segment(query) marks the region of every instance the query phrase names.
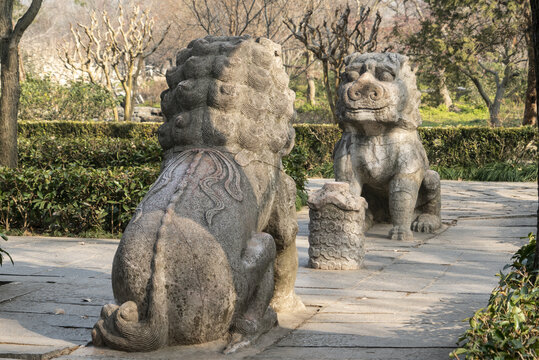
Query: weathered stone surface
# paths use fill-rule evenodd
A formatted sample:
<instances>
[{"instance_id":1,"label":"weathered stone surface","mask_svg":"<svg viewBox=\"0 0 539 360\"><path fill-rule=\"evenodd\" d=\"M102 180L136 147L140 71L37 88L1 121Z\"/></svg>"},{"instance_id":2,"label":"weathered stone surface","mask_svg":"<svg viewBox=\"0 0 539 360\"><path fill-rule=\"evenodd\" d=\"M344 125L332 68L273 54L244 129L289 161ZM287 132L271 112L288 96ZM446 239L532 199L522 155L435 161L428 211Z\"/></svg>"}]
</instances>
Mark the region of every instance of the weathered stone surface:
<instances>
[{"instance_id":1,"label":"weathered stone surface","mask_svg":"<svg viewBox=\"0 0 539 360\"><path fill-rule=\"evenodd\" d=\"M166 72L169 89L162 93L162 110L166 120L159 130L159 140L164 150L164 159L161 174L140 204L124 233L113 262L112 281L114 295L119 305L105 305L92 333L93 344L128 351L150 351L167 345L194 344L216 341L231 335L226 353L248 344L275 325L277 318L274 311L303 307L293 290L297 267L295 197L295 183L282 170L281 157L289 153L295 140L292 126L294 93L288 88L288 78L280 61L280 46L264 38L210 36L193 41L177 55L176 67Z\"/></svg>"},{"instance_id":2,"label":"weathered stone surface","mask_svg":"<svg viewBox=\"0 0 539 360\"><path fill-rule=\"evenodd\" d=\"M390 234L391 239L404 240L413 240L411 229L421 232L432 232L440 227L440 182L438 173L429 169L427 157L416 130L421 121L418 108L420 99L420 94L416 86L415 76L409 66L407 56L391 53L373 53L361 54L355 53L345 59L346 69L342 76L343 80L338 90L337 114L343 134L335 148L334 159L335 180L349 182L352 193L363 196L369 204L369 219L380 222L390 221L393 225Z\"/></svg>"},{"instance_id":3,"label":"weathered stone surface","mask_svg":"<svg viewBox=\"0 0 539 360\"><path fill-rule=\"evenodd\" d=\"M311 195L308 202L309 208L309 266L316 269L331 270L352 270L360 268L365 254L364 241L365 243L364 231L365 209L368 203L361 197L350 193L349 184L344 182L325 183L323 188Z\"/></svg>"}]
</instances>

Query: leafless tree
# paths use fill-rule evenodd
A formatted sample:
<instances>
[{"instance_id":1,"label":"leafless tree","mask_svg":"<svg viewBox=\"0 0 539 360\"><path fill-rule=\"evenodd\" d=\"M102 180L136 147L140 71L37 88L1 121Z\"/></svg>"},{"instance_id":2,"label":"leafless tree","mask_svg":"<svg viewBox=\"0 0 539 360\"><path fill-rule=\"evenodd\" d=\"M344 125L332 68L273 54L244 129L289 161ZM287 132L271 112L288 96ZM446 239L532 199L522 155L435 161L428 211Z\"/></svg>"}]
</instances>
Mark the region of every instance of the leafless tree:
<instances>
[{"instance_id":1,"label":"leafless tree","mask_svg":"<svg viewBox=\"0 0 539 360\"><path fill-rule=\"evenodd\" d=\"M286 21L287 26L295 38L304 44L305 48L312 53L322 64L324 83L329 106L335 118L336 89L339 85L340 79L339 75L344 65L344 57L353 52L374 51L378 46L377 38L379 27L382 19L379 13L375 14L374 20L370 21L370 8L364 6L360 7L355 23L350 23L351 7L347 4L344 9L338 8L334 11L332 20L324 19L322 24L315 25L312 20L313 10L308 11L298 25L292 18ZM330 72L334 75L331 83Z\"/></svg>"},{"instance_id":2,"label":"leafless tree","mask_svg":"<svg viewBox=\"0 0 539 360\"><path fill-rule=\"evenodd\" d=\"M32 0L29 7L13 26L13 0L0 0L0 84L1 88L0 103L0 166L5 166L16 169L18 160L17 147L17 118L19 101L21 89L19 79L19 45L24 32L36 17L42 4L42 0Z\"/></svg>"},{"instance_id":3,"label":"leafless tree","mask_svg":"<svg viewBox=\"0 0 539 360\"><path fill-rule=\"evenodd\" d=\"M170 27L166 28L159 40L154 41L154 21L147 10L143 11L137 6L132 6L127 13L120 4L118 16L111 16L104 10L99 18L95 12L91 14L91 21L89 25L77 24L76 28L71 27L74 43L74 51L65 45L59 50L67 68L83 72L91 82L103 85L116 96L118 95L114 87L114 82L118 80L125 95L124 104L124 120L130 121L133 110L133 97L135 93L138 78L143 70L145 59L155 52L163 41ZM118 119L117 111L114 118Z\"/></svg>"},{"instance_id":4,"label":"leafless tree","mask_svg":"<svg viewBox=\"0 0 539 360\"><path fill-rule=\"evenodd\" d=\"M198 25L209 35L240 36L246 34L249 27L258 22L259 22L264 9L259 0L225 0L221 1L203 0L183 0L192 13Z\"/></svg>"},{"instance_id":5,"label":"leafless tree","mask_svg":"<svg viewBox=\"0 0 539 360\"><path fill-rule=\"evenodd\" d=\"M182 0L190 11L194 21L207 35L238 36L249 34L255 36L263 36L280 43L285 32L283 21L289 14L290 9L293 5L291 0L224 0L220 1L202 0Z\"/></svg>"}]
</instances>

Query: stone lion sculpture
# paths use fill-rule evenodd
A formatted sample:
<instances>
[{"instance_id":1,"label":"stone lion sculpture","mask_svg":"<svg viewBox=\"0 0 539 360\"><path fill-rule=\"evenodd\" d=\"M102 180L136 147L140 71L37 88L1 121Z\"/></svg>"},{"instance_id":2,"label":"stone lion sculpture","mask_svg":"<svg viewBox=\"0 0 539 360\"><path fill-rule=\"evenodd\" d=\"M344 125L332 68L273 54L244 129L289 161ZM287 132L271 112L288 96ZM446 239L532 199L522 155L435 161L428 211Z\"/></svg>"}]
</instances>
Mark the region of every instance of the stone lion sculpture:
<instances>
[{"instance_id":1,"label":"stone lion sculpture","mask_svg":"<svg viewBox=\"0 0 539 360\"><path fill-rule=\"evenodd\" d=\"M391 222L393 226L389 234L392 239L401 240L410 240L414 237L411 230L423 232L432 232L441 226L440 209L441 204L439 176L437 172L430 170L428 160L416 129L421 123L419 111L420 94L416 86L415 76L405 56L393 53L373 53L361 54L355 53L345 59L346 66L338 92L337 115L343 134L334 149L334 168L336 180L349 182L352 193L360 194L367 200L368 206L369 220Z\"/></svg>"},{"instance_id":2,"label":"stone lion sculpture","mask_svg":"<svg viewBox=\"0 0 539 360\"><path fill-rule=\"evenodd\" d=\"M177 54L176 67L168 71L166 77L169 89L162 93L162 109L167 121L158 129L159 141L165 151L161 174L138 207L121 240L113 262L112 283L115 298L120 305L105 305L92 333L93 344L128 351L149 351L168 345L204 343L228 337L229 343L224 352L231 352L250 343L277 323L275 311L289 310L303 306L293 289L297 269L295 195L295 183L282 169L281 157L289 153L294 144L294 131L292 127L294 94L288 87L288 79L280 59L280 46L264 38L236 37L207 37L193 41Z\"/></svg>"}]
</instances>

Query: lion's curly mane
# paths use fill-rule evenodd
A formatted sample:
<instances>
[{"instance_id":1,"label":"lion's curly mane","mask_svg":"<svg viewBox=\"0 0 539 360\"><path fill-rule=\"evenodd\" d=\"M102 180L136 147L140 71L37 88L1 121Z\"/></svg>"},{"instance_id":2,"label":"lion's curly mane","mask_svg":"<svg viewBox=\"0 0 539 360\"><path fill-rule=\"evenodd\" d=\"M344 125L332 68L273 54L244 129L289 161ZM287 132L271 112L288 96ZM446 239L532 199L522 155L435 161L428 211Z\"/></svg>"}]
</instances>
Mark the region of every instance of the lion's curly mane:
<instances>
[{"instance_id":1,"label":"lion's curly mane","mask_svg":"<svg viewBox=\"0 0 539 360\"><path fill-rule=\"evenodd\" d=\"M294 113L293 105L295 94L288 87L288 77L283 68L280 56L281 50L280 46L264 38L253 39L249 36L235 37L220 37L208 36L193 41L177 54L175 67L167 71L166 78L169 88L161 94L161 104L166 120L159 130L159 140L164 150L206 146L215 147L223 147L232 152L237 153L243 150L252 153L270 153L280 156L286 155L293 145L294 133L291 123Z\"/></svg>"}]
</instances>

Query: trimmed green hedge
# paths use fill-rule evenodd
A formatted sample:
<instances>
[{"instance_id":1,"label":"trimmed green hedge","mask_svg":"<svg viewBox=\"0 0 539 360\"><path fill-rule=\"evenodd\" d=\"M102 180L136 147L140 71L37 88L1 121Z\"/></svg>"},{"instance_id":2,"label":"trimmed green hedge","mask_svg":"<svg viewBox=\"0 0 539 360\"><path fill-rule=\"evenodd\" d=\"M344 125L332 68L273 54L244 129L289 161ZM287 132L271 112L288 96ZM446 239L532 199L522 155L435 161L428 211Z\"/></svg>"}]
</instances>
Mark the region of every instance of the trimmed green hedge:
<instances>
[{"instance_id":1,"label":"trimmed green hedge","mask_svg":"<svg viewBox=\"0 0 539 360\"><path fill-rule=\"evenodd\" d=\"M7 168L0 167L0 228L7 230L16 229L22 231L29 230L40 233L63 234L79 234L90 231L97 232L118 233L122 231L130 220L135 209L159 174L159 166L128 167L124 168L91 169L78 166L70 166L66 168L58 167L43 169L31 167L12 170Z\"/></svg>"},{"instance_id":2,"label":"trimmed green hedge","mask_svg":"<svg viewBox=\"0 0 539 360\"><path fill-rule=\"evenodd\" d=\"M97 164L103 161L89 159L95 156L104 157L108 152L123 160L112 164L124 166L159 161L157 155L159 149L156 133L159 123L72 122L62 121L44 121L40 122L20 122L19 129L20 158L23 165L27 161L36 166L34 159L39 148L43 149L40 159L46 163L58 163L58 158L64 159L68 152L72 154L71 160ZM442 168L463 167L481 167L493 163L536 163L538 134L536 129L532 127L506 128L468 127L444 128L418 128L431 165ZM290 157L295 157L302 160L308 176L332 176L332 154L335 143L340 138L341 130L335 125L303 125L296 125L296 145ZM30 144L36 137L45 142L50 141L50 145ZM55 144L65 149L53 150ZM128 147L134 145L135 152Z\"/></svg>"},{"instance_id":3,"label":"trimmed green hedge","mask_svg":"<svg viewBox=\"0 0 539 360\"><path fill-rule=\"evenodd\" d=\"M0 229L56 234L115 233L122 232L135 208L159 173L161 151L156 134L159 123L126 123L47 121L45 122L19 122L19 157L21 169L13 170L0 167ZM537 168L537 131L532 127L506 129L474 128L419 128L433 169L439 170L442 178L486 180L535 180ZM283 159L284 170L295 179L298 190L297 203L305 203L304 184L308 176L332 176L332 153L335 142L341 137L339 128L332 125L296 125L296 145L292 153Z\"/></svg>"},{"instance_id":4,"label":"trimmed green hedge","mask_svg":"<svg viewBox=\"0 0 539 360\"><path fill-rule=\"evenodd\" d=\"M459 167L484 167L494 163L536 163L538 134L536 129L532 127L506 128L471 127L455 127L453 128L419 128L419 133L426 151L431 166L444 168ZM329 177L333 176L332 163L332 153L335 144L341 136L341 130L335 125L296 125L296 146L307 152L307 169L309 176L318 176Z\"/></svg>"},{"instance_id":5,"label":"trimmed green hedge","mask_svg":"<svg viewBox=\"0 0 539 360\"><path fill-rule=\"evenodd\" d=\"M419 132L431 164L445 167L462 166L483 166L490 163L505 162L537 162L537 149L538 133L535 127L501 128L475 127L456 127L454 128L420 128Z\"/></svg>"},{"instance_id":6,"label":"trimmed green hedge","mask_svg":"<svg viewBox=\"0 0 539 360\"><path fill-rule=\"evenodd\" d=\"M130 138L76 136L72 137L36 136L30 138L18 137L19 163L24 167L49 168L74 164L87 167L100 168L124 166L128 167L149 164L153 166L159 166L162 155L162 150L155 136L151 138L134 137Z\"/></svg>"},{"instance_id":7,"label":"trimmed green hedge","mask_svg":"<svg viewBox=\"0 0 539 360\"><path fill-rule=\"evenodd\" d=\"M27 137L46 136L59 138L60 137L67 137L71 138L78 137L100 137L123 138L127 139L138 138L149 139L156 138L156 133L160 123L111 122L84 121L18 121L18 133L19 137Z\"/></svg>"}]
</instances>

